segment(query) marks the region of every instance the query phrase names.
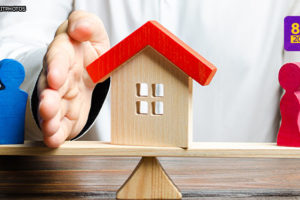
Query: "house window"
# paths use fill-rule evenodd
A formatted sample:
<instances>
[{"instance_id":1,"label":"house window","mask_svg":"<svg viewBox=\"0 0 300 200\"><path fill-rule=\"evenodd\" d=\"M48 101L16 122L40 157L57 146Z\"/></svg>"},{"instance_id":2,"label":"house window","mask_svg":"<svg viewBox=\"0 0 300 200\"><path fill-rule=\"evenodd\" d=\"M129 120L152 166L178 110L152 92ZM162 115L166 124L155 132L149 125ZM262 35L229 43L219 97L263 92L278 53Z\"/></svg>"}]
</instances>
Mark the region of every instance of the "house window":
<instances>
[{"instance_id":1,"label":"house window","mask_svg":"<svg viewBox=\"0 0 300 200\"><path fill-rule=\"evenodd\" d=\"M148 114L148 102L146 101L137 101L137 113L140 114Z\"/></svg>"},{"instance_id":2,"label":"house window","mask_svg":"<svg viewBox=\"0 0 300 200\"><path fill-rule=\"evenodd\" d=\"M146 83L138 83L137 86L137 95L143 97L147 97L148 95L148 84Z\"/></svg>"},{"instance_id":3,"label":"house window","mask_svg":"<svg viewBox=\"0 0 300 200\"><path fill-rule=\"evenodd\" d=\"M164 85L162 84L154 84L154 90L153 94L155 94L152 96L157 97L163 97L164 95Z\"/></svg>"},{"instance_id":4,"label":"house window","mask_svg":"<svg viewBox=\"0 0 300 200\"><path fill-rule=\"evenodd\" d=\"M162 97L164 97L164 85L160 83L156 84L152 84L150 90L152 89L152 92L150 92L153 95L149 97L149 90L148 85L147 83L138 83L136 84L137 94L136 92L138 98L136 102L137 114L147 115L150 112L148 111L149 107L148 104L150 104L152 116L164 115L164 108L163 101ZM149 103L152 102L151 104Z\"/></svg>"},{"instance_id":5,"label":"house window","mask_svg":"<svg viewBox=\"0 0 300 200\"><path fill-rule=\"evenodd\" d=\"M154 105L154 110L153 108L154 113L152 114L157 115L163 115L164 110L163 107L163 102L161 101L155 101L153 105Z\"/></svg>"}]
</instances>

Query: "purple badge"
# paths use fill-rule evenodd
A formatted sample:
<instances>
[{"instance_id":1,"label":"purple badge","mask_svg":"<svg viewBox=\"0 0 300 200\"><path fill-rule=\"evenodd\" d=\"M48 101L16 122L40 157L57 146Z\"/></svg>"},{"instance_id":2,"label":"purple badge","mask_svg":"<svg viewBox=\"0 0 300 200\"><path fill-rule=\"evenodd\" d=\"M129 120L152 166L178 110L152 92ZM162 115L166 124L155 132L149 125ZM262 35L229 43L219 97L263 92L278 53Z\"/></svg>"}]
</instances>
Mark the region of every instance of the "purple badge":
<instances>
[{"instance_id":1,"label":"purple badge","mask_svg":"<svg viewBox=\"0 0 300 200\"><path fill-rule=\"evenodd\" d=\"M284 20L284 49L288 51L300 51L300 16L286 16Z\"/></svg>"}]
</instances>

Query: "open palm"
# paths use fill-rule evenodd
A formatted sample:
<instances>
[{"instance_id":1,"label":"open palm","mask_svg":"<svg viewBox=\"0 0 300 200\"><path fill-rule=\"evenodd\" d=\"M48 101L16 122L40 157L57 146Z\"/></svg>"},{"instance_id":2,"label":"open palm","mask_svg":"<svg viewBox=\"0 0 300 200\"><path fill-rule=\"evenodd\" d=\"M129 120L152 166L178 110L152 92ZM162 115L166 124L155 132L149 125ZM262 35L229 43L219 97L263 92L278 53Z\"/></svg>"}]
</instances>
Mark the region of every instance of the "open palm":
<instances>
[{"instance_id":1,"label":"open palm","mask_svg":"<svg viewBox=\"0 0 300 200\"><path fill-rule=\"evenodd\" d=\"M39 80L38 86L39 100L39 109L40 125L44 135L44 142L50 147L57 147L62 144L65 140L73 138L80 133L86 123L90 109L92 93L95 86L84 68L109 48L109 41L103 25L99 18L94 15L81 11L74 11L69 17L58 29L55 37L53 41L50 45L44 60L44 68Z\"/></svg>"}]
</instances>

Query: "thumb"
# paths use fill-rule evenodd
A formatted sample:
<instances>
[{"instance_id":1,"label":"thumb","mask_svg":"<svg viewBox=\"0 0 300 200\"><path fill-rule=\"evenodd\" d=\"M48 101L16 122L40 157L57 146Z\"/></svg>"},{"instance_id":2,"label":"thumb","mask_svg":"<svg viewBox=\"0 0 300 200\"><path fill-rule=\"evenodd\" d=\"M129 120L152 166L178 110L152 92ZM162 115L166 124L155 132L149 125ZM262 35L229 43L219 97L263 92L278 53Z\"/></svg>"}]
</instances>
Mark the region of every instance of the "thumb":
<instances>
[{"instance_id":1,"label":"thumb","mask_svg":"<svg viewBox=\"0 0 300 200\"><path fill-rule=\"evenodd\" d=\"M97 50L98 56L99 56L109 49L109 39L106 31L104 26L102 22L96 15L82 11L73 11L70 15L68 19L68 25L67 32L70 37L74 40L80 42L84 42L89 41L92 45Z\"/></svg>"}]
</instances>

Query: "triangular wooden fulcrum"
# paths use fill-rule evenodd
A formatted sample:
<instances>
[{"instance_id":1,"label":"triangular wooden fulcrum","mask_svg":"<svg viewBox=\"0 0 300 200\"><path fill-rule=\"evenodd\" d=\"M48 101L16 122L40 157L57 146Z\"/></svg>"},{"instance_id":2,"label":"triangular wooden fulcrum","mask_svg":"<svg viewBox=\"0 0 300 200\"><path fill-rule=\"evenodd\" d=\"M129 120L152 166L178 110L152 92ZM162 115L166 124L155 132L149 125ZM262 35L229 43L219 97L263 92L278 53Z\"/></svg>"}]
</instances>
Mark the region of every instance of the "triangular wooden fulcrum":
<instances>
[{"instance_id":1,"label":"triangular wooden fulcrum","mask_svg":"<svg viewBox=\"0 0 300 200\"><path fill-rule=\"evenodd\" d=\"M117 199L181 199L182 197L181 193L168 176L157 159L156 157L142 157L142 158L137 166L130 176L123 185L117 192Z\"/></svg>"}]
</instances>

